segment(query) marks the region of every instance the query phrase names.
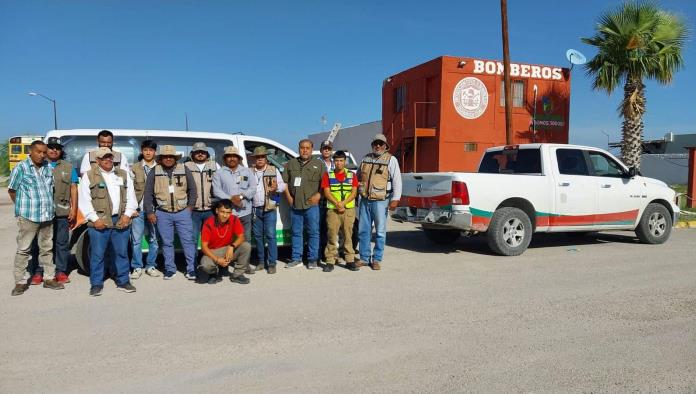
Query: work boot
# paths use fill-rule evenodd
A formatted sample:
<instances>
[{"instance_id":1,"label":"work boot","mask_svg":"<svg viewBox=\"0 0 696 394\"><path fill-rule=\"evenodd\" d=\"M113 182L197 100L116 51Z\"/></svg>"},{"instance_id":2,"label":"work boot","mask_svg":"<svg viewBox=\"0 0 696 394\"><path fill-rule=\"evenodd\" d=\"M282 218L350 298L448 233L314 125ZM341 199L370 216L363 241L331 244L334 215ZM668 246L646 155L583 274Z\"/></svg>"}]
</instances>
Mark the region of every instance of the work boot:
<instances>
[{"instance_id":1,"label":"work boot","mask_svg":"<svg viewBox=\"0 0 696 394\"><path fill-rule=\"evenodd\" d=\"M255 274L256 269L254 268L256 267L249 265L245 272L245 273L250 275Z\"/></svg>"},{"instance_id":2,"label":"work boot","mask_svg":"<svg viewBox=\"0 0 696 394\"><path fill-rule=\"evenodd\" d=\"M359 271L359 269L356 265L355 262L348 262L350 263L346 263L345 268L352 271Z\"/></svg>"},{"instance_id":3,"label":"work boot","mask_svg":"<svg viewBox=\"0 0 696 394\"><path fill-rule=\"evenodd\" d=\"M234 275L234 274L230 276L230 281L236 283L242 284L246 284L250 283L250 280L243 275L244 274Z\"/></svg>"},{"instance_id":4,"label":"work boot","mask_svg":"<svg viewBox=\"0 0 696 394\"><path fill-rule=\"evenodd\" d=\"M267 272L269 274L275 274L276 272L276 267L274 264L273 266L269 266Z\"/></svg>"},{"instance_id":5,"label":"work boot","mask_svg":"<svg viewBox=\"0 0 696 394\"><path fill-rule=\"evenodd\" d=\"M323 272L332 272L334 268L334 264L326 263L323 268Z\"/></svg>"},{"instance_id":6,"label":"work boot","mask_svg":"<svg viewBox=\"0 0 696 394\"><path fill-rule=\"evenodd\" d=\"M14 288L11 293L12 296L18 296L23 294L29 287L29 285L27 284L16 284Z\"/></svg>"},{"instance_id":7,"label":"work boot","mask_svg":"<svg viewBox=\"0 0 696 394\"><path fill-rule=\"evenodd\" d=\"M360 259L353 263L355 264L355 265L358 269L365 266L368 266L368 263Z\"/></svg>"},{"instance_id":8,"label":"work boot","mask_svg":"<svg viewBox=\"0 0 696 394\"><path fill-rule=\"evenodd\" d=\"M48 279L43 281L43 286L45 288L56 290L64 289L64 284L60 283L54 279Z\"/></svg>"},{"instance_id":9,"label":"work boot","mask_svg":"<svg viewBox=\"0 0 696 394\"><path fill-rule=\"evenodd\" d=\"M372 266L372 270L379 270L381 269L380 262L378 261L373 261Z\"/></svg>"}]
</instances>

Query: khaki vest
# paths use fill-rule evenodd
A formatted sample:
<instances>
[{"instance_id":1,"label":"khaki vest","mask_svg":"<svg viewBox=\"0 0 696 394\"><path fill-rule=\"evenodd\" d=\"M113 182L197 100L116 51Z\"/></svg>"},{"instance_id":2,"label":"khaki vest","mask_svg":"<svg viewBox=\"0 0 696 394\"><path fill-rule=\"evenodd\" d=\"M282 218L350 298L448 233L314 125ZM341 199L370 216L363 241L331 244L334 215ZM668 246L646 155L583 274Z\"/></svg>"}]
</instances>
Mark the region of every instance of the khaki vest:
<instances>
[{"instance_id":1,"label":"khaki vest","mask_svg":"<svg viewBox=\"0 0 696 394\"><path fill-rule=\"evenodd\" d=\"M106 184L98 167L94 167L87 173L90 184L90 189L92 204L99 218L104 222L107 227L113 227L112 218L113 206ZM120 187L120 200L118 212L119 216L124 214L127 200L127 175L125 171L115 167L114 172L122 179L123 183Z\"/></svg>"},{"instance_id":2,"label":"khaki vest","mask_svg":"<svg viewBox=\"0 0 696 394\"><path fill-rule=\"evenodd\" d=\"M133 183L134 190L136 197L137 202L139 205L142 200L144 193L147 176L142 162L137 162L131 166L131 175Z\"/></svg>"},{"instance_id":3,"label":"khaki vest","mask_svg":"<svg viewBox=\"0 0 696 394\"><path fill-rule=\"evenodd\" d=\"M63 160L59 160L53 169L54 189L54 197L55 215L58 217L65 217L69 215L71 202L70 199L70 194L72 182L72 176L73 166L68 162Z\"/></svg>"},{"instance_id":4,"label":"khaki vest","mask_svg":"<svg viewBox=\"0 0 696 394\"><path fill-rule=\"evenodd\" d=\"M352 192L353 182L353 172L344 168L345 177L342 182L337 179L335 171L330 171L328 174L329 184L331 193L337 201L345 201ZM355 208L355 198L345 205L345 209ZM327 199L327 209L336 209L336 206L331 201Z\"/></svg>"},{"instance_id":5,"label":"khaki vest","mask_svg":"<svg viewBox=\"0 0 696 394\"><path fill-rule=\"evenodd\" d=\"M177 163L170 177L160 164L156 165L154 169L155 173L154 190L155 198L159 209L168 212L178 212L186 208L188 204L187 197L187 179L184 164ZM170 186L172 186L172 190L170 193Z\"/></svg>"},{"instance_id":6,"label":"khaki vest","mask_svg":"<svg viewBox=\"0 0 696 394\"><path fill-rule=\"evenodd\" d=\"M280 195L277 191L278 187L277 178L277 170L275 166L267 164L266 168L263 173L262 179L264 190L264 211L268 211L272 210L277 209L280 199ZM269 192L269 188L275 188L276 192ZM255 169L252 171L256 171Z\"/></svg>"},{"instance_id":7,"label":"khaki vest","mask_svg":"<svg viewBox=\"0 0 696 394\"><path fill-rule=\"evenodd\" d=\"M360 171L361 175L359 185L359 192L362 197L371 200L385 200L391 191L387 189L389 178L388 165L392 155L385 151L382 155L376 157L372 154L366 155L361 162Z\"/></svg>"},{"instance_id":8,"label":"khaki vest","mask_svg":"<svg viewBox=\"0 0 696 394\"><path fill-rule=\"evenodd\" d=\"M185 165L192 173L197 192L197 199L194 206L194 209L199 210L207 210L211 208L212 179L217 169L215 162L208 160L201 172L195 162L191 161L185 163Z\"/></svg>"},{"instance_id":9,"label":"khaki vest","mask_svg":"<svg viewBox=\"0 0 696 394\"><path fill-rule=\"evenodd\" d=\"M113 157L113 164L114 168L116 168L120 167L121 159L122 157L120 152L114 151L112 149ZM94 150L89 152L89 158L90 164L93 168L96 163L97 163L96 158L96 150Z\"/></svg>"}]
</instances>

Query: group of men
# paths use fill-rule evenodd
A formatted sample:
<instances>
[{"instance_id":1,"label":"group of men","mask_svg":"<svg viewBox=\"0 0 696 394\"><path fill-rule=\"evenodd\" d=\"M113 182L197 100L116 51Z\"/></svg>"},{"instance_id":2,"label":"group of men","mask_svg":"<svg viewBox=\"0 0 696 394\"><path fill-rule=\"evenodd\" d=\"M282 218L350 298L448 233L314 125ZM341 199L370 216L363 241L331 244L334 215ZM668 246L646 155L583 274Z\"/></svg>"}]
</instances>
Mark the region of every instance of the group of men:
<instances>
[{"instance_id":1,"label":"group of men","mask_svg":"<svg viewBox=\"0 0 696 394\"><path fill-rule=\"evenodd\" d=\"M144 274L169 280L177 274L174 253L174 241L177 236L185 258L187 279L212 284L220 282L226 269L231 282L249 284L247 276L265 268L269 274L275 274L278 255L276 236L277 210L283 196L289 204L292 228L292 258L285 268L301 266L307 234L307 269L317 268L323 250L324 272L331 272L339 257L339 233L347 269L356 271L365 265L380 270L386 237L387 211L396 207L401 194L400 170L396 158L389 154L386 138L379 133L372 142L372 153L365 156L356 174L346 168L346 154L341 151L334 152L329 140L321 144L321 158L312 158L313 143L307 139L299 141L299 157L289 160L282 171L269 163L266 148L260 145L253 152L253 162L246 168L239 150L231 145L223 150L223 167L212 161L206 143L198 142L191 147L190 160L181 163L182 156L173 145L158 146L152 139L141 142L139 161L130 166L124 155L113 149L113 133L103 129L97 136L98 148L85 154L80 167L81 178L70 163L63 159L63 147L58 137L32 143L29 156L12 170L8 189L15 206L18 227L17 248L14 263L15 286L11 295L21 295L34 283L50 289L63 289L68 282L69 228L81 214L88 224L91 296L102 294L106 272L110 271L118 289L128 293L137 291L131 282ZM359 258L353 248L353 226L357 216L359 224ZM156 257L161 248L164 260L163 274L156 269ZM250 264L252 232L256 248L255 266ZM144 237L149 246L145 263L141 249ZM372 225L376 228L375 248L371 248ZM200 240L201 258L197 259L197 246ZM33 254L35 267L27 266ZM128 243L133 247L129 260ZM326 236L322 246L320 232Z\"/></svg>"}]
</instances>

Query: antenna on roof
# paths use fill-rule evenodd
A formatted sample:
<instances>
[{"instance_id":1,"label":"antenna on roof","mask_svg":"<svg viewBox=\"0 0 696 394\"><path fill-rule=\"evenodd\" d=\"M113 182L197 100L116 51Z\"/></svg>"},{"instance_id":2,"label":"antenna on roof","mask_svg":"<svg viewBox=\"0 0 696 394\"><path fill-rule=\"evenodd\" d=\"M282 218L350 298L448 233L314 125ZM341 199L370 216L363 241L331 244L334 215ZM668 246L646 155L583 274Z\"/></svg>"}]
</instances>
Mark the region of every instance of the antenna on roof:
<instances>
[{"instance_id":1,"label":"antenna on roof","mask_svg":"<svg viewBox=\"0 0 696 394\"><path fill-rule=\"evenodd\" d=\"M587 61L586 57L580 52L574 49L568 49L566 53L566 57L569 62L571 63L571 69L570 67L571 71L573 67L575 65L581 65L586 63Z\"/></svg>"}]
</instances>

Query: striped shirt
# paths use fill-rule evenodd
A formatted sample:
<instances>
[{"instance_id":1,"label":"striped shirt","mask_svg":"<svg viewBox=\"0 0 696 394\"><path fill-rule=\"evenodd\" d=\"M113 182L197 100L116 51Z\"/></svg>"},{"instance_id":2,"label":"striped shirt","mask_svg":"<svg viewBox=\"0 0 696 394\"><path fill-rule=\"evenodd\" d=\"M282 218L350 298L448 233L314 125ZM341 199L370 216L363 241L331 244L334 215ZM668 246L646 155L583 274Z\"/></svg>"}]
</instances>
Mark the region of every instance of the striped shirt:
<instances>
[{"instance_id":1,"label":"striped shirt","mask_svg":"<svg viewBox=\"0 0 696 394\"><path fill-rule=\"evenodd\" d=\"M42 167L36 167L31 160L31 158L27 158L26 160L19 162L11 172L8 188L16 192L15 205L15 216L24 218L33 222L44 222L52 220L54 216L53 185L53 177L52 170L46 161Z\"/></svg>"}]
</instances>

